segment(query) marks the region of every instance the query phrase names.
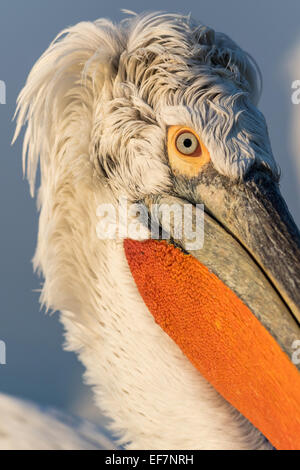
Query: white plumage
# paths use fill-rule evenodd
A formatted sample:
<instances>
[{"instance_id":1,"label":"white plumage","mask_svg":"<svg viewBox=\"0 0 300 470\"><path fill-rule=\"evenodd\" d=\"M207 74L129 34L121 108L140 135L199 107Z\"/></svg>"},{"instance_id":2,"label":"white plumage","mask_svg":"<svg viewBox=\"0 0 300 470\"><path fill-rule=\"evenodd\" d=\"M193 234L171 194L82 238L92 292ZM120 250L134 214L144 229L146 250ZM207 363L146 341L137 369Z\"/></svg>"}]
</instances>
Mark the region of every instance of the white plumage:
<instances>
[{"instance_id":1,"label":"white plumage","mask_svg":"<svg viewBox=\"0 0 300 470\"><path fill-rule=\"evenodd\" d=\"M43 410L25 401L17 399L0 394L0 412L1 416L0 433L0 450L26 450L30 449L43 450L78 450L114 449L114 445L110 441L96 426L83 421L72 419L54 410Z\"/></svg>"}]
</instances>

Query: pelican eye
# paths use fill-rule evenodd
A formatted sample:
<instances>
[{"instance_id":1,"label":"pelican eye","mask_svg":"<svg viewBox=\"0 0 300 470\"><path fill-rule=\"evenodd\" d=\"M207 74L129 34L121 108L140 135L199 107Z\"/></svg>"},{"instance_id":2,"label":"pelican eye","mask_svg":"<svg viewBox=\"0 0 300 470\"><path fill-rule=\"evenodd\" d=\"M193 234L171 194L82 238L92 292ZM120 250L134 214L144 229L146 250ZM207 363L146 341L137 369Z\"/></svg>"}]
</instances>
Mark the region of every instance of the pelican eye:
<instances>
[{"instance_id":1,"label":"pelican eye","mask_svg":"<svg viewBox=\"0 0 300 470\"><path fill-rule=\"evenodd\" d=\"M176 142L176 147L179 152L185 155L190 155L194 153L198 149L199 143L197 137L193 134L189 132L183 132L177 137Z\"/></svg>"},{"instance_id":2,"label":"pelican eye","mask_svg":"<svg viewBox=\"0 0 300 470\"><path fill-rule=\"evenodd\" d=\"M174 125L168 126L167 137L167 147L169 164L174 173L179 173L189 177L196 177L210 160L210 156L209 152L198 133L196 133L194 129L186 126Z\"/></svg>"}]
</instances>

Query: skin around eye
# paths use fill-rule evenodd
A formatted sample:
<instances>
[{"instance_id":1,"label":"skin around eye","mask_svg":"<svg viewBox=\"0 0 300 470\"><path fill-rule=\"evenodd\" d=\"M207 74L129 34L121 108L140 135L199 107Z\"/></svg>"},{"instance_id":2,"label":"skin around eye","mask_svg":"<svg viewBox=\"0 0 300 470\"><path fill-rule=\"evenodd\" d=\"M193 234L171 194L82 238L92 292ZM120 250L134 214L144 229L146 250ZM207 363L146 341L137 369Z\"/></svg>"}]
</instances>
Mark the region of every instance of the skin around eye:
<instances>
[{"instance_id":1,"label":"skin around eye","mask_svg":"<svg viewBox=\"0 0 300 470\"><path fill-rule=\"evenodd\" d=\"M208 150L196 132L190 128L182 126L170 126L168 129L167 143L169 163L174 173L178 173L190 177L195 177L200 173L204 165L210 161L210 155Z\"/></svg>"}]
</instances>

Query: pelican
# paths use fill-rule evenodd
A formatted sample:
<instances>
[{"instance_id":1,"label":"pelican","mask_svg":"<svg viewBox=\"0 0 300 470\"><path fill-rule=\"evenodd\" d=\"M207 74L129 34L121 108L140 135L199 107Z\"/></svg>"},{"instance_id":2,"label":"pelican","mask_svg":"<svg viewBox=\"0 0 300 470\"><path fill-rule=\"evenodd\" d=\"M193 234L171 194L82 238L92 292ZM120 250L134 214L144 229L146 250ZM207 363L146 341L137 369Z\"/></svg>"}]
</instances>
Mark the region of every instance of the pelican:
<instances>
[{"instance_id":1,"label":"pelican","mask_svg":"<svg viewBox=\"0 0 300 470\"><path fill-rule=\"evenodd\" d=\"M227 36L186 16L163 13L140 14L131 14L118 25L106 19L80 23L61 32L34 66L18 99L16 139L23 125L27 123L23 151L23 163L33 196L38 165L40 169L40 186L38 190L39 226L34 266L45 278L40 301L47 309L60 311L68 349L76 352L86 369L85 378L93 389L97 405L111 420L110 428L125 449L300 449L300 373L292 360L293 342L299 338L300 236L279 190L279 170L273 156L264 117L257 107L261 91L261 76L255 61ZM100 237L98 207L108 204L118 210L120 198L126 198L128 205L143 204L148 217L130 217L137 236ZM203 245L191 249L189 237L185 232L178 238L175 217L166 226L162 208L190 206L188 222L196 233L198 206L204 205ZM155 210L159 233L169 233L169 239L148 237Z\"/></svg>"}]
</instances>

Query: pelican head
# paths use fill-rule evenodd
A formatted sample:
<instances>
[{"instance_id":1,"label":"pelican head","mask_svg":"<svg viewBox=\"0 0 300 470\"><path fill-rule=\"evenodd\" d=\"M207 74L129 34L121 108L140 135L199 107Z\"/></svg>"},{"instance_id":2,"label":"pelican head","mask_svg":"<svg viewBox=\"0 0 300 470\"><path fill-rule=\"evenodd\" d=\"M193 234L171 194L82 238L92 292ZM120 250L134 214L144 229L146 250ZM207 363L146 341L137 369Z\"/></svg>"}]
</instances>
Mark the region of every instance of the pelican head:
<instances>
[{"instance_id":1,"label":"pelican head","mask_svg":"<svg viewBox=\"0 0 300 470\"><path fill-rule=\"evenodd\" d=\"M120 443L130 449L235 449L294 448L299 445L300 425L299 373L292 361L293 343L299 338L300 236L279 190L279 172L273 156L264 117L257 107L261 86L260 73L253 59L227 36L185 16L157 13L131 16L117 25L107 20L81 23L62 32L33 67L18 102L16 136L27 121L23 160L33 195L38 164L41 174L38 201L40 212L38 239L34 265L45 277L40 301L50 309L59 310L66 332L67 347L76 352L86 368L86 379L94 388L97 404L112 418L111 429L118 434ZM144 235L102 238L97 231L100 205L109 204L118 210L120 198L125 198L128 204L144 204L148 221L135 218L135 224L144 225ZM179 220L166 225L162 208L190 206L189 221L197 232L198 204L204 205L204 232L201 246L191 248L187 234L176 236ZM146 237L156 207L159 231L170 234L168 241Z\"/></svg>"}]
</instances>

